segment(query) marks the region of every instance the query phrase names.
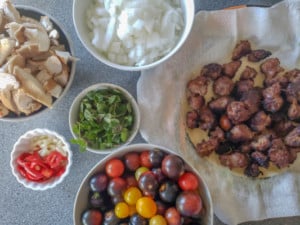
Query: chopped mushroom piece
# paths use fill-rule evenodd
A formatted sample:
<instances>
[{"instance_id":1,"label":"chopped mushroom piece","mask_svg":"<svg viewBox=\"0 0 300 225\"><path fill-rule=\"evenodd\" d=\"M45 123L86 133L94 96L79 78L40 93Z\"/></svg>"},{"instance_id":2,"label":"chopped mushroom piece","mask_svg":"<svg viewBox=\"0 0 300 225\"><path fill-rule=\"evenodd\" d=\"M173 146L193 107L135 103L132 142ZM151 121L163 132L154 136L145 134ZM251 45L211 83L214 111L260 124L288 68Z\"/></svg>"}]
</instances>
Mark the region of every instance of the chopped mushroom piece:
<instances>
[{"instance_id":1,"label":"chopped mushroom piece","mask_svg":"<svg viewBox=\"0 0 300 225\"><path fill-rule=\"evenodd\" d=\"M3 0L5 1L2 1L2 6L4 14L4 15L10 23L12 21L20 22L21 19L20 14L17 9L13 6L11 2L7 0Z\"/></svg>"},{"instance_id":2,"label":"chopped mushroom piece","mask_svg":"<svg viewBox=\"0 0 300 225\"><path fill-rule=\"evenodd\" d=\"M18 89L14 91L13 92L13 99L15 103L18 110L26 115L28 115L40 109L42 106L39 102L35 101L25 93L23 89Z\"/></svg>"},{"instance_id":3,"label":"chopped mushroom piece","mask_svg":"<svg viewBox=\"0 0 300 225\"><path fill-rule=\"evenodd\" d=\"M15 48L16 41L12 39L8 38L4 38L0 39L0 66L5 62L8 56L10 56L13 51L14 46Z\"/></svg>"},{"instance_id":4,"label":"chopped mushroom piece","mask_svg":"<svg viewBox=\"0 0 300 225\"><path fill-rule=\"evenodd\" d=\"M37 101L50 108L52 107L52 99L51 95L47 94L43 88L43 87L39 81L31 74L24 70L19 67L15 67L14 72L17 78L20 82L25 93Z\"/></svg>"},{"instance_id":5,"label":"chopped mushroom piece","mask_svg":"<svg viewBox=\"0 0 300 225\"><path fill-rule=\"evenodd\" d=\"M38 46L39 51L42 52L48 51L50 46L50 40L47 32L45 29L41 29L41 26L36 26L33 24L23 24L25 27L24 34L27 39L26 44L37 44Z\"/></svg>"},{"instance_id":6,"label":"chopped mushroom piece","mask_svg":"<svg viewBox=\"0 0 300 225\"><path fill-rule=\"evenodd\" d=\"M7 116L9 113L9 109L8 109L3 105L4 104L0 102L0 118Z\"/></svg>"}]
</instances>

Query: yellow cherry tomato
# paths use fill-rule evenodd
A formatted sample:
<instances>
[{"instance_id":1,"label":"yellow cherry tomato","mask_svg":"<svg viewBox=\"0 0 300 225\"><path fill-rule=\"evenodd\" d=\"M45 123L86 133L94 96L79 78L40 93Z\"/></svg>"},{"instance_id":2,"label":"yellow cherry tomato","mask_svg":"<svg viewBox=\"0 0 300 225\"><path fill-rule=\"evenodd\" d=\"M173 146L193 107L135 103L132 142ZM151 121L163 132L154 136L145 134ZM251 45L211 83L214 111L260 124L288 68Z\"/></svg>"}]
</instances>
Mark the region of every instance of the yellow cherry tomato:
<instances>
[{"instance_id":1,"label":"yellow cherry tomato","mask_svg":"<svg viewBox=\"0 0 300 225\"><path fill-rule=\"evenodd\" d=\"M136 187L130 187L125 191L124 195L124 199L127 204L131 205L135 205L138 199L142 197L142 192Z\"/></svg>"},{"instance_id":2,"label":"yellow cherry tomato","mask_svg":"<svg viewBox=\"0 0 300 225\"><path fill-rule=\"evenodd\" d=\"M116 216L121 219L126 218L129 216L129 206L124 202L119 202L115 207L114 211Z\"/></svg>"},{"instance_id":3,"label":"yellow cherry tomato","mask_svg":"<svg viewBox=\"0 0 300 225\"><path fill-rule=\"evenodd\" d=\"M152 217L149 222L149 225L167 225L167 222L165 218L161 215L156 215Z\"/></svg>"},{"instance_id":4,"label":"yellow cherry tomato","mask_svg":"<svg viewBox=\"0 0 300 225\"><path fill-rule=\"evenodd\" d=\"M150 170L146 167L142 167L144 166L140 167L135 171L135 177L138 182L138 180L139 178L141 174L142 174L147 171L148 171Z\"/></svg>"},{"instance_id":5,"label":"yellow cherry tomato","mask_svg":"<svg viewBox=\"0 0 300 225\"><path fill-rule=\"evenodd\" d=\"M142 197L137 200L136 207L137 212L143 217L148 219L152 217L156 214L157 210L157 207L155 202L152 198L148 197Z\"/></svg>"}]
</instances>

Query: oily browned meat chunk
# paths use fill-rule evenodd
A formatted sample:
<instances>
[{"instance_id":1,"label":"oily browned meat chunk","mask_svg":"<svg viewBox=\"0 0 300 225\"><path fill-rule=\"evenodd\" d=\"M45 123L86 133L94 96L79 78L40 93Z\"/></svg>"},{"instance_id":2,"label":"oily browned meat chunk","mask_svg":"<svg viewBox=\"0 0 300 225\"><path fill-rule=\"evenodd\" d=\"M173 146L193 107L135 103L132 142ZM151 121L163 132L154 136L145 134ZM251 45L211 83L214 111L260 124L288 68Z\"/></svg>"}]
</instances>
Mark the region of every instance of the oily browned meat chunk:
<instances>
[{"instance_id":1,"label":"oily browned meat chunk","mask_svg":"<svg viewBox=\"0 0 300 225\"><path fill-rule=\"evenodd\" d=\"M237 71L241 65L241 61L237 60L239 61L234 61L224 64L223 65L223 74L224 74L230 78L233 78L235 75Z\"/></svg>"},{"instance_id":2,"label":"oily browned meat chunk","mask_svg":"<svg viewBox=\"0 0 300 225\"><path fill-rule=\"evenodd\" d=\"M241 74L240 80L241 78L241 80L254 79L256 77L257 73L257 71L253 68L249 66L246 66L242 73Z\"/></svg>"},{"instance_id":3,"label":"oily browned meat chunk","mask_svg":"<svg viewBox=\"0 0 300 225\"><path fill-rule=\"evenodd\" d=\"M203 67L201 71L201 75L212 79L214 80L221 76L222 72L222 65L221 65L217 63L212 63L208 64Z\"/></svg>"},{"instance_id":4,"label":"oily browned meat chunk","mask_svg":"<svg viewBox=\"0 0 300 225\"><path fill-rule=\"evenodd\" d=\"M249 41L247 40L241 40L235 47L232 54L232 60L237 60L246 55L250 53L251 51L251 45Z\"/></svg>"},{"instance_id":5,"label":"oily browned meat chunk","mask_svg":"<svg viewBox=\"0 0 300 225\"><path fill-rule=\"evenodd\" d=\"M204 96L207 92L207 89L209 82L208 78L201 76L197 76L197 77L189 81L187 85L187 89L190 93L195 95L196 94Z\"/></svg>"},{"instance_id":6,"label":"oily browned meat chunk","mask_svg":"<svg viewBox=\"0 0 300 225\"><path fill-rule=\"evenodd\" d=\"M220 163L224 166L231 168L229 169L236 168L243 168L247 166L248 164L249 159L248 158L245 154L238 152L233 152L229 154L225 154L219 155L219 157Z\"/></svg>"},{"instance_id":7,"label":"oily browned meat chunk","mask_svg":"<svg viewBox=\"0 0 300 225\"><path fill-rule=\"evenodd\" d=\"M201 108L199 112L199 117L200 121L199 126L201 129L206 130L204 131L210 130L216 126L216 119L214 114L210 109L209 107L205 106Z\"/></svg>"},{"instance_id":8,"label":"oily browned meat chunk","mask_svg":"<svg viewBox=\"0 0 300 225\"><path fill-rule=\"evenodd\" d=\"M298 126L288 133L284 139L285 144L291 147L300 147L300 125L298 125Z\"/></svg>"},{"instance_id":9,"label":"oily browned meat chunk","mask_svg":"<svg viewBox=\"0 0 300 225\"><path fill-rule=\"evenodd\" d=\"M218 140L213 138L211 138L205 141L205 140L197 144L196 148L196 152L202 157L210 155L213 152L218 148L219 144Z\"/></svg>"},{"instance_id":10,"label":"oily browned meat chunk","mask_svg":"<svg viewBox=\"0 0 300 225\"><path fill-rule=\"evenodd\" d=\"M199 122L200 120L199 115L196 110L193 110L189 112L186 115L186 124L188 128L193 129L199 127Z\"/></svg>"},{"instance_id":11,"label":"oily browned meat chunk","mask_svg":"<svg viewBox=\"0 0 300 225\"><path fill-rule=\"evenodd\" d=\"M270 115L267 114L263 111L259 111L252 117L250 121L250 125L251 129L255 131L260 132L266 129L270 125L272 121Z\"/></svg>"},{"instance_id":12,"label":"oily browned meat chunk","mask_svg":"<svg viewBox=\"0 0 300 225\"><path fill-rule=\"evenodd\" d=\"M277 121L273 119L274 117L273 115L272 119L274 123L273 129L277 136L279 137L283 137L285 136L291 131L295 128L295 126L293 122L284 118L281 120Z\"/></svg>"},{"instance_id":13,"label":"oily browned meat chunk","mask_svg":"<svg viewBox=\"0 0 300 225\"><path fill-rule=\"evenodd\" d=\"M236 91L238 96L240 96L245 92L247 92L251 90L252 88L253 90L254 85L254 81L251 79L248 79L244 80L240 80L236 82Z\"/></svg>"},{"instance_id":14,"label":"oily browned meat chunk","mask_svg":"<svg viewBox=\"0 0 300 225\"><path fill-rule=\"evenodd\" d=\"M192 95L188 97L187 102L188 100L188 104L192 109L196 110L199 110L204 104L205 106L205 101L204 97L198 94L194 95Z\"/></svg>"},{"instance_id":15,"label":"oily browned meat chunk","mask_svg":"<svg viewBox=\"0 0 300 225\"><path fill-rule=\"evenodd\" d=\"M267 87L271 86L276 83L279 83L281 87L282 88L286 88L289 82L289 80L287 76L283 75L277 75L273 77L267 77L264 79L264 83L265 87Z\"/></svg>"},{"instance_id":16,"label":"oily browned meat chunk","mask_svg":"<svg viewBox=\"0 0 300 225\"><path fill-rule=\"evenodd\" d=\"M227 112L228 117L233 124L238 124L247 121L251 116L249 109L245 103L241 101L233 101L228 104L226 112Z\"/></svg>"},{"instance_id":17,"label":"oily browned meat chunk","mask_svg":"<svg viewBox=\"0 0 300 225\"><path fill-rule=\"evenodd\" d=\"M271 98L273 97L281 94L281 87L279 83L277 83L279 82L275 83L269 87L265 88L262 92L264 98Z\"/></svg>"},{"instance_id":18,"label":"oily browned meat chunk","mask_svg":"<svg viewBox=\"0 0 300 225\"><path fill-rule=\"evenodd\" d=\"M225 134L223 130L218 126L216 126L216 128L210 132L209 133L209 137L217 140L220 142L226 141L225 140Z\"/></svg>"},{"instance_id":19,"label":"oily browned meat chunk","mask_svg":"<svg viewBox=\"0 0 300 225\"><path fill-rule=\"evenodd\" d=\"M251 141L253 139L254 135L254 134L247 125L243 124L237 124L239 125L235 125L229 132L229 137L228 137L230 141L234 143L243 142Z\"/></svg>"},{"instance_id":20,"label":"oily browned meat chunk","mask_svg":"<svg viewBox=\"0 0 300 225\"><path fill-rule=\"evenodd\" d=\"M292 83L290 82L287 86L286 90L285 91L285 95L288 102L293 102L294 98L295 99L300 102L300 80L298 81L296 81Z\"/></svg>"},{"instance_id":21,"label":"oily browned meat chunk","mask_svg":"<svg viewBox=\"0 0 300 225\"><path fill-rule=\"evenodd\" d=\"M260 110L262 95L262 90L259 88L255 87L247 92L243 92L242 97L241 95L240 101L244 102L244 103L247 107L249 110L249 112L251 115L259 111Z\"/></svg>"},{"instance_id":22,"label":"oily browned meat chunk","mask_svg":"<svg viewBox=\"0 0 300 225\"><path fill-rule=\"evenodd\" d=\"M297 159L297 155L299 151L300 153L300 148L289 148L290 156L290 160L289 158L290 163L292 163Z\"/></svg>"},{"instance_id":23,"label":"oily browned meat chunk","mask_svg":"<svg viewBox=\"0 0 300 225\"><path fill-rule=\"evenodd\" d=\"M280 94L281 94L281 87L279 83L277 82L271 86L264 89L262 93L263 93L264 100L263 101L263 105L265 110L273 113L279 111L281 108L284 102L284 101Z\"/></svg>"},{"instance_id":24,"label":"oily browned meat chunk","mask_svg":"<svg viewBox=\"0 0 300 225\"><path fill-rule=\"evenodd\" d=\"M232 101L234 100L231 97L227 96L222 96L215 99L211 100L208 104L211 110L215 112L223 112L225 111L228 104Z\"/></svg>"},{"instance_id":25,"label":"oily browned meat chunk","mask_svg":"<svg viewBox=\"0 0 300 225\"><path fill-rule=\"evenodd\" d=\"M275 76L280 72L284 71L284 69L280 66L280 62L278 58L270 58L266 60L260 65L261 72L265 74L267 77L271 78Z\"/></svg>"},{"instance_id":26,"label":"oily browned meat chunk","mask_svg":"<svg viewBox=\"0 0 300 225\"><path fill-rule=\"evenodd\" d=\"M267 168L269 165L269 160L268 156L263 153L260 151L255 151L251 153L251 159L260 166Z\"/></svg>"},{"instance_id":27,"label":"oily browned meat chunk","mask_svg":"<svg viewBox=\"0 0 300 225\"><path fill-rule=\"evenodd\" d=\"M276 96L272 98L264 98L263 102L263 106L266 111L274 113L280 110L284 103L284 101L282 97L280 96Z\"/></svg>"},{"instance_id":28,"label":"oily browned meat chunk","mask_svg":"<svg viewBox=\"0 0 300 225\"><path fill-rule=\"evenodd\" d=\"M272 54L271 52L263 49L258 49L256 50L252 50L251 52L248 56L248 60L251 62L258 62L268 57Z\"/></svg>"},{"instance_id":29,"label":"oily browned meat chunk","mask_svg":"<svg viewBox=\"0 0 300 225\"><path fill-rule=\"evenodd\" d=\"M234 82L229 78L225 76L223 76L219 78L213 83L213 90L216 95L223 96L230 95L234 87Z\"/></svg>"},{"instance_id":30,"label":"oily browned meat chunk","mask_svg":"<svg viewBox=\"0 0 300 225\"><path fill-rule=\"evenodd\" d=\"M260 134L259 136L255 137L255 139L250 143L250 147L256 151L264 151L268 149L271 145L272 141L271 143L271 137L273 137L269 134Z\"/></svg>"},{"instance_id":31,"label":"oily browned meat chunk","mask_svg":"<svg viewBox=\"0 0 300 225\"><path fill-rule=\"evenodd\" d=\"M292 70L286 72L285 75L289 80L291 83L298 82L300 79L300 70L296 68Z\"/></svg>"},{"instance_id":32,"label":"oily browned meat chunk","mask_svg":"<svg viewBox=\"0 0 300 225\"><path fill-rule=\"evenodd\" d=\"M290 153L286 146L283 142L282 139L278 138L279 139L275 139L272 141L272 145L268 152L269 157L271 162L272 162L279 168L283 168L289 166L290 162Z\"/></svg>"},{"instance_id":33,"label":"oily browned meat chunk","mask_svg":"<svg viewBox=\"0 0 300 225\"><path fill-rule=\"evenodd\" d=\"M300 105L299 105L297 100L295 98L292 103L290 105L288 109L288 116L290 120L296 120L300 118Z\"/></svg>"},{"instance_id":34,"label":"oily browned meat chunk","mask_svg":"<svg viewBox=\"0 0 300 225\"><path fill-rule=\"evenodd\" d=\"M262 175L262 173L259 168L258 164L254 163L251 163L245 168L244 173L245 175L249 177L258 177L261 173Z\"/></svg>"}]
</instances>

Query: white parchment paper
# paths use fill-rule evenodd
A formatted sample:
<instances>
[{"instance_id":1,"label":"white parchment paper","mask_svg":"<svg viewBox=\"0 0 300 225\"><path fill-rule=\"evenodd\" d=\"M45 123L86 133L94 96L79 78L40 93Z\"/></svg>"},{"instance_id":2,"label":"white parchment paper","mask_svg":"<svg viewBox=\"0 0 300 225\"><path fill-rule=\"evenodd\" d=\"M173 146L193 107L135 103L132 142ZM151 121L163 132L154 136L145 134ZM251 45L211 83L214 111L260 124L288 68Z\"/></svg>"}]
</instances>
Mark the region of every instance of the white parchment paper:
<instances>
[{"instance_id":1,"label":"white parchment paper","mask_svg":"<svg viewBox=\"0 0 300 225\"><path fill-rule=\"evenodd\" d=\"M175 56L160 66L153 69L142 72L137 88L137 96L142 115L141 128L141 134L148 142L161 145L172 149L178 152L197 169L206 181L210 189L214 205L214 211L217 217L227 224L234 225L242 222L270 218L300 215L300 157L298 153L298 159L287 172L271 178L260 180L255 180L235 176L222 167L213 165L198 156L186 137L184 126L184 115L182 115L181 106L182 99L185 98L185 88L187 80L192 76L200 72L200 68L205 64L213 62L224 63L229 62L232 50L237 42L242 39L248 39L251 43L253 49L263 48L269 50L273 53L272 57L279 57L282 66L286 69L300 68L300 0L290 0L279 3L271 8L247 8L235 10L209 11L201 11L196 15L194 25L188 40Z\"/></svg>"}]
</instances>

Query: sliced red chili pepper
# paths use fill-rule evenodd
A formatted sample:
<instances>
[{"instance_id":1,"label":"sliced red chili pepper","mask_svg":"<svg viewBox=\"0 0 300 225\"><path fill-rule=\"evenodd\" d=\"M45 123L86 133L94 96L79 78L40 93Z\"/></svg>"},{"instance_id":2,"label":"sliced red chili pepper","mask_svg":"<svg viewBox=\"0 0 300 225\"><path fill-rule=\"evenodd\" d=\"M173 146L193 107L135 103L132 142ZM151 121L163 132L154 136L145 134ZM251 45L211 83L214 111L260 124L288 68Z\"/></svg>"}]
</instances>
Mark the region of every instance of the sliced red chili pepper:
<instances>
[{"instance_id":1,"label":"sliced red chili pepper","mask_svg":"<svg viewBox=\"0 0 300 225\"><path fill-rule=\"evenodd\" d=\"M22 154L18 156L17 161L16 159L17 164L22 166L23 162L24 164L24 159L32 154L28 153L22 153Z\"/></svg>"},{"instance_id":2,"label":"sliced red chili pepper","mask_svg":"<svg viewBox=\"0 0 300 225\"><path fill-rule=\"evenodd\" d=\"M56 151L52 151L48 156L47 154L45 161L52 169L59 168L62 166L64 166L67 160L67 157L63 156L60 152Z\"/></svg>"},{"instance_id":3,"label":"sliced red chili pepper","mask_svg":"<svg viewBox=\"0 0 300 225\"><path fill-rule=\"evenodd\" d=\"M24 167L23 167L27 175L29 175L31 178L31 180L41 180L43 177L43 175L38 171L31 167L31 162L24 162Z\"/></svg>"},{"instance_id":4,"label":"sliced red chili pepper","mask_svg":"<svg viewBox=\"0 0 300 225\"><path fill-rule=\"evenodd\" d=\"M54 175L54 176L58 177L62 175L65 171L65 167L61 167Z\"/></svg>"},{"instance_id":5,"label":"sliced red chili pepper","mask_svg":"<svg viewBox=\"0 0 300 225\"><path fill-rule=\"evenodd\" d=\"M48 168L43 168L41 171L41 173L44 177L48 179L49 178L53 176L54 175L54 171L52 169Z\"/></svg>"},{"instance_id":6,"label":"sliced red chili pepper","mask_svg":"<svg viewBox=\"0 0 300 225\"><path fill-rule=\"evenodd\" d=\"M18 165L17 168L17 169L21 175L22 176L26 178L26 172L22 166Z\"/></svg>"},{"instance_id":7,"label":"sliced red chili pepper","mask_svg":"<svg viewBox=\"0 0 300 225\"><path fill-rule=\"evenodd\" d=\"M43 163L43 159L42 158L37 151L35 151L31 154L28 154L30 155L26 157L25 156L24 161L37 162Z\"/></svg>"}]
</instances>

